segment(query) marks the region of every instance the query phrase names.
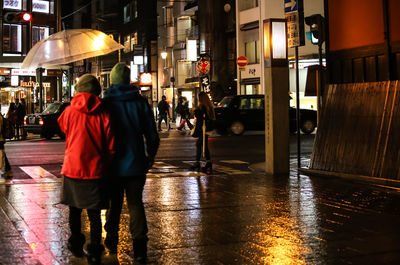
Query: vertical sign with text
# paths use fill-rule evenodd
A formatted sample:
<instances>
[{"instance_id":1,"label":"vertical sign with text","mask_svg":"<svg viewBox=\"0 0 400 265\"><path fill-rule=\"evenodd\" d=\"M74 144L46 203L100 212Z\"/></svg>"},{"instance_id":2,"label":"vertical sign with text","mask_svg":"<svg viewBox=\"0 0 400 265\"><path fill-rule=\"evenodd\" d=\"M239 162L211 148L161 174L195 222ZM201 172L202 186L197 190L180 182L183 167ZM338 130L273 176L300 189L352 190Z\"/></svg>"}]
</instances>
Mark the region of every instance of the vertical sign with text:
<instances>
[{"instance_id":1,"label":"vertical sign with text","mask_svg":"<svg viewBox=\"0 0 400 265\"><path fill-rule=\"evenodd\" d=\"M304 15L303 0L284 0L284 7L285 19L287 19L287 29L288 47L291 48L299 46L305 46L304 27Z\"/></svg>"}]
</instances>

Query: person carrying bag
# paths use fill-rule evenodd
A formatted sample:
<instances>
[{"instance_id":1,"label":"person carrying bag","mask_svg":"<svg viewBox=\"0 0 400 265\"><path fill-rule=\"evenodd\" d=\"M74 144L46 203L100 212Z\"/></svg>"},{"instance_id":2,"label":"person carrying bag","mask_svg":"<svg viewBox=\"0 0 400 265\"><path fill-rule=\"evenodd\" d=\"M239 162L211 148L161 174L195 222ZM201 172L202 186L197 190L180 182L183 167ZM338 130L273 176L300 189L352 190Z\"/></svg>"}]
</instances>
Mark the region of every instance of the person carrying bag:
<instances>
[{"instance_id":1,"label":"person carrying bag","mask_svg":"<svg viewBox=\"0 0 400 265\"><path fill-rule=\"evenodd\" d=\"M208 145L208 138L211 134L213 129L213 122L215 119L215 115L214 111L213 106L208 96L205 92L199 92L199 104L194 113L196 120L195 125L191 132L191 135L196 138L198 138L196 142L196 160L195 164L191 167L191 171L192 170L202 171L208 174L212 173L212 165L210 153ZM200 158L205 156L206 161L205 167L201 168L200 163Z\"/></svg>"}]
</instances>

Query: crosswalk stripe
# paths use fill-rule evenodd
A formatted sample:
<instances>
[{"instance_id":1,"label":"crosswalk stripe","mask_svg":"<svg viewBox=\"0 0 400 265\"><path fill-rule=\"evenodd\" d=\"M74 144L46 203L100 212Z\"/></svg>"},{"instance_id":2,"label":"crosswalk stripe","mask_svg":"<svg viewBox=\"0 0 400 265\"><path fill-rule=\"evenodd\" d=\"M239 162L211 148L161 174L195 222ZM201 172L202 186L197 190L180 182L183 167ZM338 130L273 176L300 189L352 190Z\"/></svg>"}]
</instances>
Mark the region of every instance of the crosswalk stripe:
<instances>
[{"instance_id":1,"label":"crosswalk stripe","mask_svg":"<svg viewBox=\"0 0 400 265\"><path fill-rule=\"evenodd\" d=\"M24 166L19 168L31 177L31 178L36 179L52 179L57 178L57 177L44 169L40 166Z\"/></svg>"}]
</instances>

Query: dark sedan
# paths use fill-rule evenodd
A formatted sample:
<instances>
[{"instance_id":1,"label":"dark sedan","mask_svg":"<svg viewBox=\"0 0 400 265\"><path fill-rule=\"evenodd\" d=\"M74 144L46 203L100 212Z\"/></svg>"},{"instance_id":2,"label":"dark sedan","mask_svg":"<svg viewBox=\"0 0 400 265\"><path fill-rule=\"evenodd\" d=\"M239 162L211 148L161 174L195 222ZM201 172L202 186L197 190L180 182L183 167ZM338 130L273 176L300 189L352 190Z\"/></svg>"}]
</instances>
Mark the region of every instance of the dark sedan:
<instances>
[{"instance_id":1,"label":"dark sedan","mask_svg":"<svg viewBox=\"0 0 400 265\"><path fill-rule=\"evenodd\" d=\"M246 130L265 130L265 118L264 99L264 95L238 95L236 96L230 96L224 97L222 101L217 106L215 109L216 117L216 122L215 126L218 133L223 134L230 132L236 135L241 135ZM308 134L312 133L315 129L317 125L317 112L314 110L304 109L300 109L300 129L303 133ZM291 134L296 132L296 109L290 106L289 111L289 125Z\"/></svg>"},{"instance_id":2,"label":"dark sedan","mask_svg":"<svg viewBox=\"0 0 400 265\"><path fill-rule=\"evenodd\" d=\"M60 129L57 120L66 107L71 103L68 102L57 102L53 103L50 103L47 107L42 113L38 113L30 114L26 115L24 119L24 130L29 133L38 134L43 138L50 139L56 134L62 138L66 137L65 136Z\"/></svg>"}]
</instances>

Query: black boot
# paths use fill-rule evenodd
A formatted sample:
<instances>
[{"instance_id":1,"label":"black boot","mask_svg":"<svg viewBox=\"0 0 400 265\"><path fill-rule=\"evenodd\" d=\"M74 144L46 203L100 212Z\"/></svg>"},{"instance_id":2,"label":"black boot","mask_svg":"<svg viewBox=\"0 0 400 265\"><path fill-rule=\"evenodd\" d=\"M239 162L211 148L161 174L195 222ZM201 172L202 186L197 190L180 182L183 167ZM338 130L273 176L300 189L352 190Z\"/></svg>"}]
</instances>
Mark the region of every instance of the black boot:
<instances>
[{"instance_id":1,"label":"black boot","mask_svg":"<svg viewBox=\"0 0 400 265\"><path fill-rule=\"evenodd\" d=\"M203 172L207 174L212 174L212 163L211 161L207 161L205 165L202 169L202 173Z\"/></svg>"},{"instance_id":2,"label":"black boot","mask_svg":"<svg viewBox=\"0 0 400 265\"><path fill-rule=\"evenodd\" d=\"M83 257L84 255L83 248L85 241L85 236L82 234L78 234L76 235L71 235L68 241L67 247L75 257Z\"/></svg>"},{"instance_id":3,"label":"black boot","mask_svg":"<svg viewBox=\"0 0 400 265\"><path fill-rule=\"evenodd\" d=\"M87 246L88 257L87 255L87 257L88 263L91 265L97 265L101 264L101 256L104 250L104 246L100 244L92 244L92 243Z\"/></svg>"},{"instance_id":4,"label":"black boot","mask_svg":"<svg viewBox=\"0 0 400 265\"><path fill-rule=\"evenodd\" d=\"M140 263L146 263L147 255L147 238L143 239L137 239L133 240L133 244L134 256L135 261L139 262Z\"/></svg>"},{"instance_id":5,"label":"black boot","mask_svg":"<svg viewBox=\"0 0 400 265\"><path fill-rule=\"evenodd\" d=\"M200 162L198 161L196 161L190 168L191 171L200 171L201 167Z\"/></svg>"}]
</instances>

